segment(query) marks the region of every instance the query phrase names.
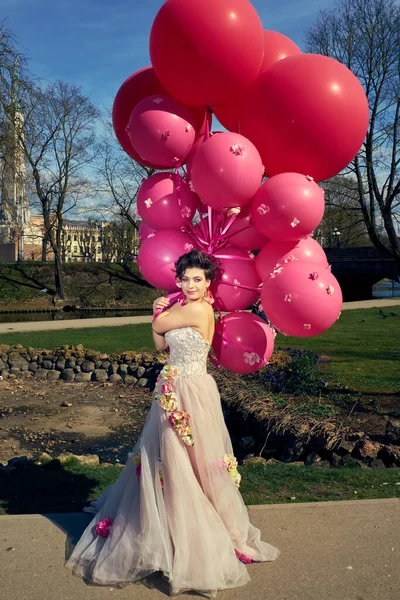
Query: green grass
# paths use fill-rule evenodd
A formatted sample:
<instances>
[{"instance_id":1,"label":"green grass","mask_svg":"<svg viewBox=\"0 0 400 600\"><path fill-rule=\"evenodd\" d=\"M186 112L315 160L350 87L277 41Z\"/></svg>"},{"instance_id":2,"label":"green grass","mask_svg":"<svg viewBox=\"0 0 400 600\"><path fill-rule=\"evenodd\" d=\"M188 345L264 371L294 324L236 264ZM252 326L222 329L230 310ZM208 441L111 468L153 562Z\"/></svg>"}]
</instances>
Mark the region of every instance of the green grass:
<instances>
[{"instance_id":1,"label":"green grass","mask_svg":"<svg viewBox=\"0 0 400 600\"><path fill-rule=\"evenodd\" d=\"M297 338L278 335L276 339L276 346L308 349L328 359L326 366L328 378L357 391L378 393L400 391L400 306L383 309L388 318L381 317L378 308L343 311L341 317L330 330L318 336L310 338ZM66 344L75 345L81 343L87 348L107 353L153 349L150 324L135 325L120 327L85 328L27 333L9 333L1 336L1 342L8 345L19 344L32 347L53 349ZM395 317L389 314L398 313Z\"/></svg>"},{"instance_id":2,"label":"green grass","mask_svg":"<svg viewBox=\"0 0 400 600\"><path fill-rule=\"evenodd\" d=\"M400 469L323 468L295 466L280 463L269 465L249 465L238 467L242 476L241 492L246 504L266 504L277 503L400 497ZM23 514L79 511L117 479L121 472L121 467L110 466L106 468L81 465L73 459L63 465L56 460L40 465L32 463L24 469L3 477L0 488L0 514Z\"/></svg>"}]
</instances>

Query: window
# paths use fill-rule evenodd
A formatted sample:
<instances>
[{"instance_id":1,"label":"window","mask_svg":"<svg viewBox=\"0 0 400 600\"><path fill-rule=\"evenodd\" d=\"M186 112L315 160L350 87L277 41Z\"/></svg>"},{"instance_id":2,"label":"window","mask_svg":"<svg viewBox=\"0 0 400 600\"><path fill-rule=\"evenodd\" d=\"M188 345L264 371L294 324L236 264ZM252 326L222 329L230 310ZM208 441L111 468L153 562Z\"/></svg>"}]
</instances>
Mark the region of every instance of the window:
<instances>
[{"instance_id":1,"label":"window","mask_svg":"<svg viewBox=\"0 0 400 600\"><path fill-rule=\"evenodd\" d=\"M67 240L70 241L71 241L71 235L68 235Z\"/></svg>"},{"instance_id":2,"label":"window","mask_svg":"<svg viewBox=\"0 0 400 600\"><path fill-rule=\"evenodd\" d=\"M74 235L74 241L77 241L78 239L77 235Z\"/></svg>"},{"instance_id":3,"label":"window","mask_svg":"<svg viewBox=\"0 0 400 600\"><path fill-rule=\"evenodd\" d=\"M101 240L101 236L98 236L97 241L100 242Z\"/></svg>"},{"instance_id":4,"label":"window","mask_svg":"<svg viewBox=\"0 0 400 600\"><path fill-rule=\"evenodd\" d=\"M97 253L101 253L101 247L100 245L97 249Z\"/></svg>"},{"instance_id":5,"label":"window","mask_svg":"<svg viewBox=\"0 0 400 600\"><path fill-rule=\"evenodd\" d=\"M74 252L77 252L78 251L78 247L76 246L74 246L73 249Z\"/></svg>"}]
</instances>

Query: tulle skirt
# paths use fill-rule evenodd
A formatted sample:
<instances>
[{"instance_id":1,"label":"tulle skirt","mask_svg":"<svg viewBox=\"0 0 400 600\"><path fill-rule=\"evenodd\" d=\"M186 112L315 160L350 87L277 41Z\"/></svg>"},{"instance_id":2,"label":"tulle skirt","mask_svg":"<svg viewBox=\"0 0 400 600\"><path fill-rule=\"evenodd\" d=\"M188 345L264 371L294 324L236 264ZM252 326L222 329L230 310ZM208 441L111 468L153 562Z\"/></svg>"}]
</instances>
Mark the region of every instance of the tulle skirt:
<instances>
[{"instance_id":1,"label":"tulle skirt","mask_svg":"<svg viewBox=\"0 0 400 600\"><path fill-rule=\"evenodd\" d=\"M250 580L246 567L237 557L238 552L257 562L275 560L280 552L276 548L260 540L260 531L250 524L246 507L238 489L239 477L235 465L230 438L223 417L218 389L210 374L198 374L190 377L176 377L174 384L179 409L189 413L194 446L183 442L155 395L142 433L117 481L107 489L85 510L96 514L79 540L65 566L87 581L102 585L118 585L132 583L160 570L168 581L171 595L191 590L213 597L217 591L244 585ZM101 528L105 519L112 524L106 534Z\"/></svg>"}]
</instances>

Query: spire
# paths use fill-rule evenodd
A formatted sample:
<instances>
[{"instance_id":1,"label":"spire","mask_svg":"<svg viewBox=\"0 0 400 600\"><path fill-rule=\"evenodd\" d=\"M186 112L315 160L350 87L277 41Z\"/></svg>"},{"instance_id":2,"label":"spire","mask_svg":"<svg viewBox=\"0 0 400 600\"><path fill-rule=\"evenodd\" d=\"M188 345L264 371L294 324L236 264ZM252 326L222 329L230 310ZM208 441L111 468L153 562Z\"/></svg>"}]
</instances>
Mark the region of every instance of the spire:
<instances>
[{"instance_id":1,"label":"spire","mask_svg":"<svg viewBox=\"0 0 400 600\"><path fill-rule=\"evenodd\" d=\"M12 79L11 96L11 101L12 109L14 114L21 111L18 99L19 76L19 70L18 72L19 63L17 59L15 59L14 64Z\"/></svg>"}]
</instances>

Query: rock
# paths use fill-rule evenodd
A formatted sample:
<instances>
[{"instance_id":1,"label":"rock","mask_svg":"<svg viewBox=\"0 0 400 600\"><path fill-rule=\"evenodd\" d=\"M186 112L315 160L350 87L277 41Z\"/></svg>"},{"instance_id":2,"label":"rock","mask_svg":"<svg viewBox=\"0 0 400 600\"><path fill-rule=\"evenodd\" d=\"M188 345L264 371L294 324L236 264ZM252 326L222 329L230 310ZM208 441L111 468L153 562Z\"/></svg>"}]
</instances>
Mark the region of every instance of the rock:
<instances>
[{"instance_id":1,"label":"rock","mask_svg":"<svg viewBox=\"0 0 400 600\"><path fill-rule=\"evenodd\" d=\"M361 431L356 432L352 431L353 432L348 432L346 435L346 439L349 441L357 441L364 437L365 436L365 432Z\"/></svg>"},{"instance_id":2,"label":"rock","mask_svg":"<svg viewBox=\"0 0 400 600\"><path fill-rule=\"evenodd\" d=\"M41 462L44 461L53 460L53 457L47 453L46 452L42 452L39 456L38 460Z\"/></svg>"},{"instance_id":3,"label":"rock","mask_svg":"<svg viewBox=\"0 0 400 600\"><path fill-rule=\"evenodd\" d=\"M145 378L140 378L137 383L138 386L143 387L143 388L147 386L148 380Z\"/></svg>"},{"instance_id":4,"label":"rock","mask_svg":"<svg viewBox=\"0 0 400 600\"><path fill-rule=\"evenodd\" d=\"M304 462L302 461L292 461L294 462L285 463L289 466L303 467L304 466Z\"/></svg>"},{"instance_id":5,"label":"rock","mask_svg":"<svg viewBox=\"0 0 400 600\"><path fill-rule=\"evenodd\" d=\"M61 374L61 372L57 370L49 370L47 375L47 379L53 381L55 381L59 379Z\"/></svg>"},{"instance_id":6,"label":"rock","mask_svg":"<svg viewBox=\"0 0 400 600\"><path fill-rule=\"evenodd\" d=\"M314 462L311 466L317 468L328 468L331 466L329 461L325 460L322 460L318 462Z\"/></svg>"},{"instance_id":7,"label":"rock","mask_svg":"<svg viewBox=\"0 0 400 600\"><path fill-rule=\"evenodd\" d=\"M385 434L387 439L393 443L398 444L400 444L400 420L391 418L387 420L386 426L386 430Z\"/></svg>"},{"instance_id":8,"label":"rock","mask_svg":"<svg viewBox=\"0 0 400 600\"><path fill-rule=\"evenodd\" d=\"M53 362L51 360L45 359L42 363L42 368L44 369L51 370L53 367Z\"/></svg>"},{"instance_id":9,"label":"rock","mask_svg":"<svg viewBox=\"0 0 400 600\"><path fill-rule=\"evenodd\" d=\"M38 368L38 363L36 361L32 361L34 362L31 362L28 368L29 368L29 371L36 372Z\"/></svg>"},{"instance_id":10,"label":"rock","mask_svg":"<svg viewBox=\"0 0 400 600\"><path fill-rule=\"evenodd\" d=\"M67 368L63 370L61 374L61 379L68 382L74 381L75 377L75 374L73 369L71 368Z\"/></svg>"},{"instance_id":11,"label":"rock","mask_svg":"<svg viewBox=\"0 0 400 600\"><path fill-rule=\"evenodd\" d=\"M48 373L49 371L46 369L40 368L34 373L34 377L36 378L43 379L47 379Z\"/></svg>"},{"instance_id":12,"label":"rock","mask_svg":"<svg viewBox=\"0 0 400 600\"><path fill-rule=\"evenodd\" d=\"M102 382L106 381L108 377L108 374L106 370L104 369L96 369L92 374L92 379L93 381Z\"/></svg>"},{"instance_id":13,"label":"rock","mask_svg":"<svg viewBox=\"0 0 400 600\"><path fill-rule=\"evenodd\" d=\"M33 377L34 373L31 371L21 371L20 375L25 378L29 378Z\"/></svg>"},{"instance_id":14,"label":"rock","mask_svg":"<svg viewBox=\"0 0 400 600\"><path fill-rule=\"evenodd\" d=\"M108 369L108 373L110 376L114 374L117 374L119 366L120 365L116 362L112 362L114 363L111 363Z\"/></svg>"},{"instance_id":15,"label":"rock","mask_svg":"<svg viewBox=\"0 0 400 600\"><path fill-rule=\"evenodd\" d=\"M81 367L78 365L76 365L73 369L73 370L75 374L80 373L81 373Z\"/></svg>"},{"instance_id":16,"label":"rock","mask_svg":"<svg viewBox=\"0 0 400 600\"><path fill-rule=\"evenodd\" d=\"M353 451L356 445L356 441L352 441L344 439L342 439L340 443L340 445L335 451L338 455L343 456L347 454L351 454Z\"/></svg>"},{"instance_id":17,"label":"rock","mask_svg":"<svg viewBox=\"0 0 400 600\"><path fill-rule=\"evenodd\" d=\"M102 369L107 370L108 370L111 364L111 362L107 360L106 360L102 362L101 367Z\"/></svg>"},{"instance_id":18,"label":"rock","mask_svg":"<svg viewBox=\"0 0 400 600\"><path fill-rule=\"evenodd\" d=\"M6 368L6 364L0 357L0 372Z\"/></svg>"},{"instance_id":19,"label":"rock","mask_svg":"<svg viewBox=\"0 0 400 600\"><path fill-rule=\"evenodd\" d=\"M85 361L86 360L82 357L81 357L77 359L76 364L77 366L81 366Z\"/></svg>"},{"instance_id":20,"label":"rock","mask_svg":"<svg viewBox=\"0 0 400 600\"><path fill-rule=\"evenodd\" d=\"M354 458L349 454L347 454L342 459L344 468L345 467L352 468L358 468L356 469L362 468L362 463L356 459Z\"/></svg>"},{"instance_id":21,"label":"rock","mask_svg":"<svg viewBox=\"0 0 400 600\"><path fill-rule=\"evenodd\" d=\"M10 467L15 467L19 469L25 468L25 467L29 465L29 460L27 456L19 456L21 457L16 457L9 460L7 466Z\"/></svg>"},{"instance_id":22,"label":"rock","mask_svg":"<svg viewBox=\"0 0 400 600\"><path fill-rule=\"evenodd\" d=\"M135 376L137 372L137 366L133 365L128 365L128 374L132 376Z\"/></svg>"},{"instance_id":23,"label":"rock","mask_svg":"<svg viewBox=\"0 0 400 600\"><path fill-rule=\"evenodd\" d=\"M21 374L21 370L17 367L14 367L10 369L9 373L12 375L19 376Z\"/></svg>"},{"instance_id":24,"label":"rock","mask_svg":"<svg viewBox=\"0 0 400 600\"><path fill-rule=\"evenodd\" d=\"M86 360L82 363L81 368L82 372L85 373L92 373L95 369L95 363L89 360Z\"/></svg>"},{"instance_id":25,"label":"rock","mask_svg":"<svg viewBox=\"0 0 400 600\"><path fill-rule=\"evenodd\" d=\"M60 406L65 407L71 407L72 405L72 403L68 402L65 400L63 400L60 404Z\"/></svg>"},{"instance_id":26,"label":"rock","mask_svg":"<svg viewBox=\"0 0 400 600\"><path fill-rule=\"evenodd\" d=\"M143 366L139 366L137 370L137 377L140 379L145 374L146 370Z\"/></svg>"},{"instance_id":27,"label":"rock","mask_svg":"<svg viewBox=\"0 0 400 600\"><path fill-rule=\"evenodd\" d=\"M9 378L9 374L8 370L5 370L5 369L0 372L0 377L4 380Z\"/></svg>"},{"instance_id":28,"label":"rock","mask_svg":"<svg viewBox=\"0 0 400 600\"><path fill-rule=\"evenodd\" d=\"M386 466L384 462L380 459L376 458L372 458L372 459L367 462L369 463L367 463L369 467L375 469L379 469L386 468Z\"/></svg>"},{"instance_id":29,"label":"rock","mask_svg":"<svg viewBox=\"0 0 400 600\"><path fill-rule=\"evenodd\" d=\"M91 380L92 374L93 373L85 373L81 372L76 374L75 379L76 382L86 382Z\"/></svg>"},{"instance_id":30,"label":"rock","mask_svg":"<svg viewBox=\"0 0 400 600\"><path fill-rule=\"evenodd\" d=\"M138 379L130 375L126 375L124 379L124 382L127 384L134 385L137 383Z\"/></svg>"},{"instance_id":31,"label":"rock","mask_svg":"<svg viewBox=\"0 0 400 600\"><path fill-rule=\"evenodd\" d=\"M304 460L304 464L308 466L310 466L316 462L320 462L321 460L321 458L319 454L315 452L312 451L307 454Z\"/></svg>"},{"instance_id":32,"label":"rock","mask_svg":"<svg viewBox=\"0 0 400 600\"><path fill-rule=\"evenodd\" d=\"M384 445L378 453L377 458L383 461L386 467L400 467L400 448L396 446L390 445Z\"/></svg>"},{"instance_id":33,"label":"rock","mask_svg":"<svg viewBox=\"0 0 400 600\"><path fill-rule=\"evenodd\" d=\"M270 464L269 461L264 458L260 456L249 455L244 459L242 463L243 465L260 464L266 465Z\"/></svg>"},{"instance_id":34,"label":"rock","mask_svg":"<svg viewBox=\"0 0 400 600\"><path fill-rule=\"evenodd\" d=\"M76 365L76 359L74 358L68 358L66 361L65 365L66 369L73 369Z\"/></svg>"},{"instance_id":35,"label":"rock","mask_svg":"<svg viewBox=\"0 0 400 600\"><path fill-rule=\"evenodd\" d=\"M108 380L111 382L120 382L122 381L122 377L118 374L116 373L112 373L114 374L110 374Z\"/></svg>"},{"instance_id":36,"label":"rock","mask_svg":"<svg viewBox=\"0 0 400 600\"><path fill-rule=\"evenodd\" d=\"M334 452L331 452L328 459L332 467L339 467L343 465L343 458Z\"/></svg>"},{"instance_id":37,"label":"rock","mask_svg":"<svg viewBox=\"0 0 400 600\"><path fill-rule=\"evenodd\" d=\"M37 357L36 363L37 361L38 365L41 365L43 361L43 357L39 354Z\"/></svg>"},{"instance_id":38,"label":"rock","mask_svg":"<svg viewBox=\"0 0 400 600\"><path fill-rule=\"evenodd\" d=\"M358 441L352 453L352 457L362 460L367 463L372 459L377 457L379 451L382 447L382 444L364 438Z\"/></svg>"},{"instance_id":39,"label":"rock","mask_svg":"<svg viewBox=\"0 0 400 600\"><path fill-rule=\"evenodd\" d=\"M118 369L118 374L124 379L128 372L128 365L124 364L121 364Z\"/></svg>"},{"instance_id":40,"label":"rock","mask_svg":"<svg viewBox=\"0 0 400 600\"><path fill-rule=\"evenodd\" d=\"M66 365L66 361L64 358L60 357L57 361L56 364L56 368L58 371L62 371L65 369Z\"/></svg>"},{"instance_id":41,"label":"rock","mask_svg":"<svg viewBox=\"0 0 400 600\"><path fill-rule=\"evenodd\" d=\"M281 464L281 461L278 460L274 458L268 458L270 459L266 459L266 465Z\"/></svg>"},{"instance_id":42,"label":"rock","mask_svg":"<svg viewBox=\"0 0 400 600\"><path fill-rule=\"evenodd\" d=\"M16 352L11 352L8 356L8 364L12 367L21 367L22 364L26 364L29 368L29 362L23 357L22 357L20 353Z\"/></svg>"}]
</instances>

